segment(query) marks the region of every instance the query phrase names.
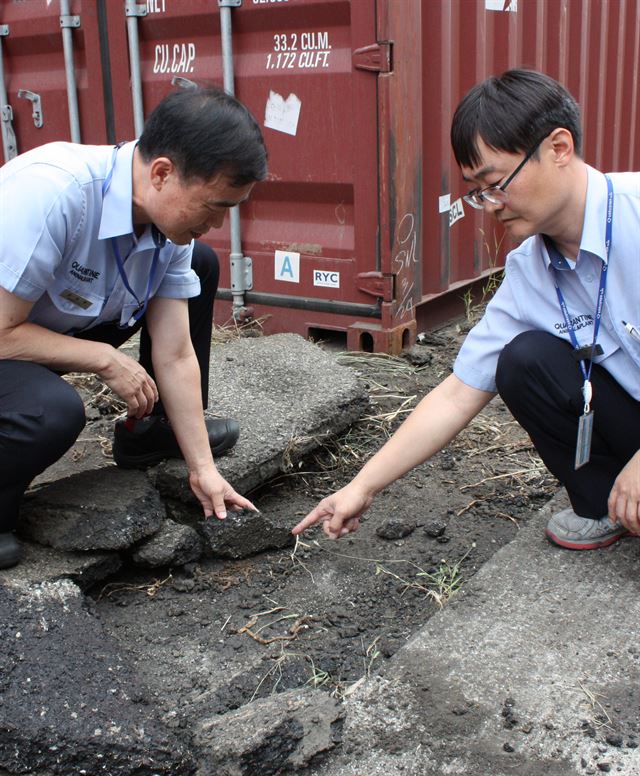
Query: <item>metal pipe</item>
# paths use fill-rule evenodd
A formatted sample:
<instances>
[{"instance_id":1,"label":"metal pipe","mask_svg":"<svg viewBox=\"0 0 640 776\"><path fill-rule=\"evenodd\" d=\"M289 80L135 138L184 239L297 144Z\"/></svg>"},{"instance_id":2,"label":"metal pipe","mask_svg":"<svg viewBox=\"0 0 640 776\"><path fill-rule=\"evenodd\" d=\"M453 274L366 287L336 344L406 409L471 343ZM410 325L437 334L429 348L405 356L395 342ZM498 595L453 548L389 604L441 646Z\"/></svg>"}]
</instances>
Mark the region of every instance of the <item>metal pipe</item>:
<instances>
[{"instance_id":1,"label":"metal pipe","mask_svg":"<svg viewBox=\"0 0 640 776\"><path fill-rule=\"evenodd\" d=\"M4 72L3 58L2 37L9 35L9 25L0 25L0 124L2 136L4 159L6 162L18 155L16 136L13 129L12 122L13 115L11 107L8 102Z\"/></svg>"},{"instance_id":2,"label":"metal pipe","mask_svg":"<svg viewBox=\"0 0 640 776\"><path fill-rule=\"evenodd\" d=\"M125 0L125 12L127 19L127 27L129 51L132 96L134 120L134 131L137 138L141 135L144 125L144 115L140 57L138 30L138 17L146 15L147 11L146 6L137 4L135 0Z\"/></svg>"},{"instance_id":3,"label":"metal pipe","mask_svg":"<svg viewBox=\"0 0 640 776\"><path fill-rule=\"evenodd\" d=\"M231 283L233 298L232 313L235 320L239 317L245 305L246 278L245 265L245 259L242 249L241 229L239 207L236 206L230 209L230 263ZM223 81L224 89L228 94L235 95L234 84L234 67L231 8L239 6L241 1L233 0L218 0L220 15L221 39L223 70Z\"/></svg>"},{"instance_id":4,"label":"metal pipe","mask_svg":"<svg viewBox=\"0 0 640 776\"><path fill-rule=\"evenodd\" d=\"M249 291L245 295L246 303L250 305L262 305L292 309L302 309L310 311L370 318L381 318L381 309L379 305L368 305L360 303L353 303L318 299L310 297L293 296ZM221 299L228 300L233 298L233 293L231 289L219 288L216 296Z\"/></svg>"},{"instance_id":5,"label":"metal pipe","mask_svg":"<svg viewBox=\"0 0 640 776\"><path fill-rule=\"evenodd\" d=\"M78 16L70 16L70 0L60 0L60 22L62 34L69 116L70 132L72 142L81 143L81 138L76 79L75 72L72 27L80 27L80 20Z\"/></svg>"}]
</instances>

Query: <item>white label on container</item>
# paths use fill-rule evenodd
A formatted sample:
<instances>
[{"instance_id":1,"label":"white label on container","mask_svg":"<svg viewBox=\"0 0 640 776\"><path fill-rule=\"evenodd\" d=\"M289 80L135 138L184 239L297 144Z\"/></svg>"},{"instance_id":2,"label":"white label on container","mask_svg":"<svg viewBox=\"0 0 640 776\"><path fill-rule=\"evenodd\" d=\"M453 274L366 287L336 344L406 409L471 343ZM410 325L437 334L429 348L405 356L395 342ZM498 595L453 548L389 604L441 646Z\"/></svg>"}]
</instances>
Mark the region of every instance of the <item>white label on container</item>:
<instances>
[{"instance_id":1,"label":"white label on container","mask_svg":"<svg viewBox=\"0 0 640 776\"><path fill-rule=\"evenodd\" d=\"M264 126L275 130L295 136L297 132L297 128L301 107L301 101L294 93L290 94L285 101L282 96L275 92L271 91L266 106L265 113Z\"/></svg>"},{"instance_id":2,"label":"white label on container","mask_svg":"<svg viewBox=\"0 0 640 776\"><path fill-rule=\"evenodd\" d=\"M296 283L300 283L300 253L287 251L275 250L275 279L277 280Z\"/></svg>"},{"instance_id":3,"label":"white label on container","mask_svg":"<svg viewBox=\"0 0 640 776\"><path fill-rule=\"evenodd\" d=\"M313 270L313 285L321 287L340 288L340 273L335 271Z\"/></svg>"},{"instance_id":4,"label":"white label on container","mask_svg":"<svg viewBox=\"0 0 640 776\"><path fill-rule=\"evenodd\" d=\"M451 202L451 198L449 193L445 195L439 196L439 213L441 214L450 210Z\"/></svg>"},{"instance_id":5,"label":"white label on container","mask_svg":"<svg viewBox=\"0 0 640 776\"><path fill-rule=\"evenodd\" d=\"M485 0L485 10L489 11L510 12L517 12L517 8L518 0Z\"/></svg>"},{"instance_id":6,"label":"white label on container","mask_svg":"<svg viewBox=\"0 0 640 776\"><path fill-rule=\"evenodd\" d=\"M459 220L464 217L465 213L464 212L463 202L461 198L460 198L451 205L449 212L449 225L450 227Z\"/></svg>"},{"instance_id":7,"label":"white label on container","mask_svg":"<svg viewBox=\"0 0 640 776\"><path fill-rule=\"evenodd\" d=\"M147 12L148 14L159 13L166 13L166 0L147 0L146 4Z\"/></svg>"}]
</instances>

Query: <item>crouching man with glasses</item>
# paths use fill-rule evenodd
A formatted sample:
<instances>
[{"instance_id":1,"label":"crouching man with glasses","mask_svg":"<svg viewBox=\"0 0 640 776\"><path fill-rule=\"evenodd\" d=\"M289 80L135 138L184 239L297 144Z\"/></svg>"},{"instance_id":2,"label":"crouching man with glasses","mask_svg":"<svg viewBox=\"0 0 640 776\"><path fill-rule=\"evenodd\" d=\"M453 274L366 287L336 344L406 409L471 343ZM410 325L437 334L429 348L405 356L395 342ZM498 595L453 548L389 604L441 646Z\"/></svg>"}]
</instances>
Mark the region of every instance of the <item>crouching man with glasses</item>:
<instances>
[{"instance_id":1,"label":"crouching man with glasses","mask_svg":"<svg viewBox=\"0 0 640 776\"><path fill-rule=\"evenodd\" d=\"M476 86L463 99L455 112L451 131L452 147L463 177L474 188L463 198L470 206L490 212L519 246L508 255L503 281L480 322L470 332L455 361L453 373L428 394L388 442L344 488L326 498L293 529L296 535L320 520L328 537L337 538L357 529L360 517L378 492L447 445L498 392L530 437L544 462L567 490L571 507L551 517L545 532L552 543L580 551L607 546L627 534L640 534L640 172L602 174L581 159L581 131L579 109L574 99L559 83L539 72L514 69Z\"/></svg>"}]
</instances>

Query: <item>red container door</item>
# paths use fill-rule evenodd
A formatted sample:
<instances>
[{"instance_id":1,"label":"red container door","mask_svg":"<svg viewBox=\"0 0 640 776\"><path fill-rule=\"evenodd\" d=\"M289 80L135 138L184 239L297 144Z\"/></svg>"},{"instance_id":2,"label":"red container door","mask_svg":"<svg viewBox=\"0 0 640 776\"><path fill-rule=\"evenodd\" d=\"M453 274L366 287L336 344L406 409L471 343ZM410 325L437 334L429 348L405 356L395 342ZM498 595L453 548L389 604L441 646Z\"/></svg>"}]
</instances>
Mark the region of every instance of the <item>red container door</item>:
<instances>
[{"instance_id":1,"label":"red container door","mask_svg":"<svg viewBox=\"0 0 640 776\"><path fill-rule=\"evenodd\" d=\"M423 50L423 145L425 157L423 224L423 273L422 302L417 314L419 328L426 328L435 321L462 311L464 290L476 280L479 287L491 287L483 280L503 264L509 245L501 227L492 219L466 205L460 197L467 191L450 149L449 135L451 119L459 101L472 86L490 76L518 66L541 70L564 84L580 104L584 129L583 156L586 162L604 171L640 170L640 0L438 0L430 0L423 5L422 28Z\"/></svg>"},{"instance_id":2,"label":"red container door","mask_svg":"<svg viewBox=\"0 0 640 776\"><path fill-rule=\"evenodd\" d=\"M414 328L413 296L419 298L420 286L411 276L418 266L419 210L411 200L419 197L419 171L407 155L419 156L419 131L410 124L420 121L419 79L415 65L419 52L419 28L404 11L395 31L402 37L407 29L414 40L412 56L403 60L404 48L388 38L392 26L386 4L365 0L245 0L231 10L235 92L261 123L269 152L269 180L257 186L249 203L241 208L242 251L252 259L253 288L246 293L245 302L256 318L265 317L266 332L285 331L322 335L328 330L349 332L349 346L385 349L408 341ZM144 112L146 116L178 79L223 83L223 68L220 12L211 0L149 0L146 14L136 20ZM128 58L124 8L109 4L109 34L112 68L120 68L113 82L118 140L135 134L129 76L121 71ZM231 317L229 263L229 226L206 237L222 257L222 290L216 309L219 322ZM391 58L396 55L408 64L403 91L394 99L395 74ZM402 268L401 288L395 289L396 266ZM419 2L402 3L403 9L419 9ZM402 101L409 98L410 111Z\"/></svg>"},{"instance_id":3,"label":"red container door","mask_svg":"<svg viewBox=\"0 0 640 776\"><path fill-rule=\"evenodd\" d=\"M88 143L107 143L107 125L99 29L99 3L76 0L68 4L68 14L61 0L24 0L18 3L5 0L0 4L0 41L4 94L0 91L3 131L2 160L53 140L72 140ZM65 36L67 40L68 72L65 68Z\"/></svg>"}]
</instances>

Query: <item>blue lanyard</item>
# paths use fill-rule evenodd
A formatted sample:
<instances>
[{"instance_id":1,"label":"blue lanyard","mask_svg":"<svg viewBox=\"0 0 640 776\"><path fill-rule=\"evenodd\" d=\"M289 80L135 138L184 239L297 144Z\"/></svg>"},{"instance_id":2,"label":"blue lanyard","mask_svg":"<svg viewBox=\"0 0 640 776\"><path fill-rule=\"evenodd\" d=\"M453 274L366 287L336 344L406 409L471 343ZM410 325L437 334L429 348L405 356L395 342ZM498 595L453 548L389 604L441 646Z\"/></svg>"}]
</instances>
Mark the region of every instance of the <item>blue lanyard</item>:
<instances>
[{"instance_id":1,"label":"blue lanyard","mask_svg":"<svg viewBox=\"0 0 640 776\"><path fill-rule=\"evenodd\" d=\"M593 365L593 359L600 325L605 294L608 265L612 236L613 204L614 199L612 183L609 176L605 176L607 181L608 197L606 218L605 245L607 261L603 261L600 276L600 281L596 307L593 338L588 369L584 360L580 360L580 367L585 383L589 383ZM572 344L576 350L579 346L566 303L557 281L556 271L552 263L554 282L559 302ZM551 241L546 242L548 251L557 260L565 260Z\"/></svg>"},{"instance_id":2,"label":"blue lanyard","mask_svg":"<svg viewBox=\"0 0 640 776\"><path fill-rule=\"evenodd\" d=\"M118 271L126 289L135 299L138 305L137 309L129 319L126 326L119 326L119 328L133 327L146 312L158 264L160 250L164 245L163 235L152 224L152 234L155 247L144 300L142 302L131 287L126 274L123 262L115 236L111 238L111 244ZM113 175L119 145L114 148L110 169L103 183L102 190L103 197L109 189Z\"/></svg>"}]
</instances>

